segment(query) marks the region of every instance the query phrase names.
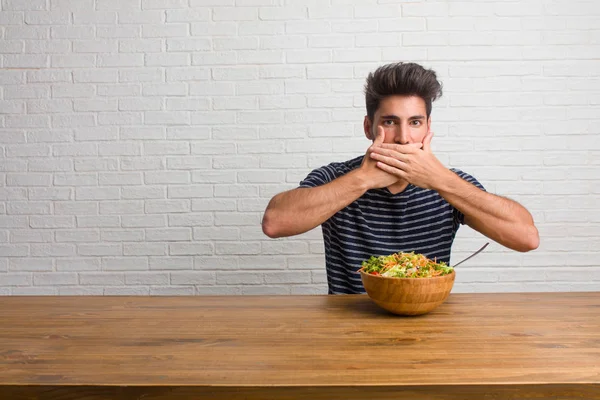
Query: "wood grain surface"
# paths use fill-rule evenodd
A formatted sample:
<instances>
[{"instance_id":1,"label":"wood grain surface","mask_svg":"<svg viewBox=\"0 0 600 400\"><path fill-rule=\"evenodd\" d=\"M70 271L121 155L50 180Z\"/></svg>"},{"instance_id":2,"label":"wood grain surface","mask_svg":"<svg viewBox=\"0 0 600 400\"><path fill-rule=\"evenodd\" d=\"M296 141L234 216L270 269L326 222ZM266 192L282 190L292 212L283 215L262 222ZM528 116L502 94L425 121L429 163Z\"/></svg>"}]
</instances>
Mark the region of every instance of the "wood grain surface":
<instances>
[{"instance_id":1,"label":"wood grain surface","mask_svg":"<svg viewBox=\"0 0 600 400\"><path fill-rule=\"evenodd\" d=\"M410 394L410 398L457 399L466 394L485 394L487 399L524 398L600 398L600 293L451 294L445 303L427 315L412 317L397 316L379 308L365 295L337 296L269 296L125 297L63 296L52 297L0 296L0 399L101 399L142 398L146 399L237 398L368 398Z\"/></svg>"}]
</instances>

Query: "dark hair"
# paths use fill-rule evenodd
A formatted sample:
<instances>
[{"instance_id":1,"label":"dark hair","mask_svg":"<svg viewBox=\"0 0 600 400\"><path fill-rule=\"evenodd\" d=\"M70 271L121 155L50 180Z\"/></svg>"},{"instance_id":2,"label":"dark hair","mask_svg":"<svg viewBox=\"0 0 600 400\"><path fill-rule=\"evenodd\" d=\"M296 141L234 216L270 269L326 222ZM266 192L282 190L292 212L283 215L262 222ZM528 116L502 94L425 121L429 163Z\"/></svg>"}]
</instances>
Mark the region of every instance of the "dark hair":
<instances>
[{"instance_id":1,"label":"dark hair","mask_svg":"<svg viewBox=\"0 0 600 400\"><path fill-rule=\"evenodd\" d=\"M372 121L382 99L388 96L395 95L417 96L423 99L426 105L427 118L429 118L432 108L432 102L442 96L442 85L437 79L436 73L432 70L428 70L416 63L407 63L399 62L381 66L368 75L364 89L366 101L367 116Z\"/></svg>"}]
</instances>

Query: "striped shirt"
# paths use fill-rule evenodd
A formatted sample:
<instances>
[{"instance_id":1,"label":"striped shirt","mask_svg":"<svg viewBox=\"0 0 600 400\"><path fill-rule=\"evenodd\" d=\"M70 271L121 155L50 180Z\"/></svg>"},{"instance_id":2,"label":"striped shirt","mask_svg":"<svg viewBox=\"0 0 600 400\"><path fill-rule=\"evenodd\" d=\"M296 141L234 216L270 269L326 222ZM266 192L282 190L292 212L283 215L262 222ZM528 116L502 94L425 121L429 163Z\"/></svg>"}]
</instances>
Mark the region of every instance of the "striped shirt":
<instances>
[{"instance_id":1,"label":"striped shirt","mask_svg":"<svg viewBox=\"0 0 600 400\"><path fill-rule=\"evenodd\" d=\"M388 255L399 251L421 253L432 259L450 264L451 246L460 225L464 223L464 215L450 204L434 190L425 189L409 184L405 190L394 195L386 188L369 190L359 198L335 214L322 224L329 294L342 294L365 293L358 270L363 262L371 256ZM315 169L300 183L299 187L310 188L325 184L359 167L364 156L360 156L345 162L337 162ZM458 176L485 191L485 189L473 176L456 169L450 169Z\"/></svg>"}]
</instances>

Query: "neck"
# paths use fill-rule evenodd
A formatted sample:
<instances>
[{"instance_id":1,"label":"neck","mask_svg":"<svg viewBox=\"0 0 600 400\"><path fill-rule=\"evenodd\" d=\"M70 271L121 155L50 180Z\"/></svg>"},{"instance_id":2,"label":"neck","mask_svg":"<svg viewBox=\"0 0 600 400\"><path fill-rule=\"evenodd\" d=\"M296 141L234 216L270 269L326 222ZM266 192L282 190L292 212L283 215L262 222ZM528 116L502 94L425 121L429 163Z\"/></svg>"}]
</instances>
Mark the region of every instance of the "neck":
<instances>
[{"instance_id":1,"label":"neck","mask_svg":"<svg viewBox=\"0 0 600 400\"><path fill-rule=\"evenodd\" d=\"M388 190L394 195L401 192L406 189L409 183L406 181L401 179L395 183L387 187Z\"/></svg>"}]
</instances>

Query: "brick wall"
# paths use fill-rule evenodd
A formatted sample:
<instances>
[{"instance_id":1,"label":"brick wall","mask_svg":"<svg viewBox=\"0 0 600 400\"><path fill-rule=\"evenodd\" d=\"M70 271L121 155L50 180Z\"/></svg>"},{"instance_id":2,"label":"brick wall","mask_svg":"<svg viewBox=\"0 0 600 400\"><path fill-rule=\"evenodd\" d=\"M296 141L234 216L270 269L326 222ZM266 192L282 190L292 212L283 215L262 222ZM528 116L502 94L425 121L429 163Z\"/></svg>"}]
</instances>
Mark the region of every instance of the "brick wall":
<instances>
[{"instance_id":1,"label":"brick wall","mask_svg":"<svg viewBox=\"0 0 600 400\"><path fill-rule=\"evenodd\" d=\"M419 62L436 70L444 84L444 95L433 107L434 152L446 166L460 168L476 176L488 190L518 200L531 210L542 235L539 250L521 255L495 244L460 269L455 291L600 290L600 111L600 3L593 1L529 1L209 0L0 0L0 294L305 294L326 292L323 249L320 229L295 237L272 240L262 234L260 220L270 196L295 186L312 168L360 155L370 145L361 130L364 107L362 88L367 73L383 63L401 60ZM463 226L454 245L453 260L458 261L486 241L481 235Z\"/></svg>"}]
</instances>

